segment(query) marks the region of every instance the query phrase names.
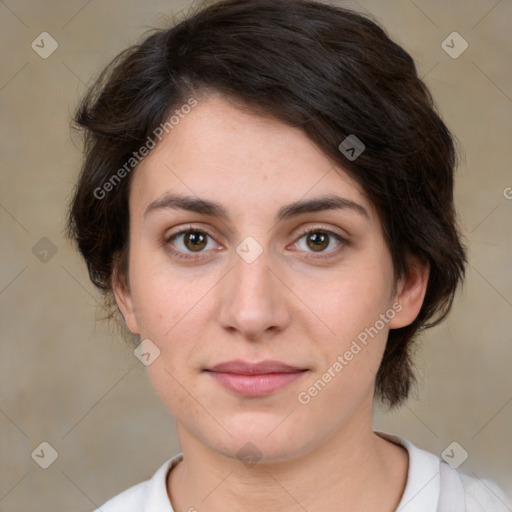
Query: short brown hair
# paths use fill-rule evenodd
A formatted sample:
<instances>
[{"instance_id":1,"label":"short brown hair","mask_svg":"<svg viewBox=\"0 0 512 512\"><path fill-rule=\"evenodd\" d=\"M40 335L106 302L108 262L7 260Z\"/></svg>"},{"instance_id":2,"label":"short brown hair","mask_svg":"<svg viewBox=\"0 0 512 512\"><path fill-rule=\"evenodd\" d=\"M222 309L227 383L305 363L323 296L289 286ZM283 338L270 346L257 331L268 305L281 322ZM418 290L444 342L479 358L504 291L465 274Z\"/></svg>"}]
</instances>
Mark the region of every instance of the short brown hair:
<instances>
[{"instance_id":1,"label":"short brown hair","mask_svg":"<svg viewBox=\"0 0 512 512\"><path fill-rule=\"evenodd\" d=\"M410 351L417 332L442 322L451 308L456 288L465 275L466 249L461 242L453 200L453 176L456 160L453 138L438 114L428 89L418 75L413 59L372 20L352 11L312 0L228 0L205 5L168 29L157 30L116 57L91 88L76 113L75 123L85 131L85 160L69 212L68 231L86 261L92 282L112 301L112 278L115 265L125 277L127 270L129 219L128 199L131 174L127 173L99 199L97 191L119 170L191 94L218 92L257 113L273 117L300 129L360 184L379 214L397 278L407 274L406 254L416 254L431 266L424 303L415 321L403 328L391 330L375 384L376 397L394 407L405 400L415 379ZM338 147L347 136L355 135L366 147L356 159L349 159Z\"/></svg>"}]
</instances>

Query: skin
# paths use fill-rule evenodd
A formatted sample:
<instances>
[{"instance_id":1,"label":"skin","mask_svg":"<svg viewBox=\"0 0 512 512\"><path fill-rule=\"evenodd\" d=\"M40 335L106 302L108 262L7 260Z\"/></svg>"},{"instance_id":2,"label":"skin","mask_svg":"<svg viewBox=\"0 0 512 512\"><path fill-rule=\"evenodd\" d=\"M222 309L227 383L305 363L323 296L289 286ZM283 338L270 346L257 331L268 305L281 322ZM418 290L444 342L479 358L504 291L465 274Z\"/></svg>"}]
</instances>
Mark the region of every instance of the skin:
<instances>
[{"instance_id":1,"label":"skin","mask_svg":"<svg viewBox=\"0 0 512 512\"><path fill-rule=\"evenodd\" d=\"M115 297L130 331L150 340L160 349L160 356L147 367L153 386L176 421L184 459L169 475L166 487L175 511L267 510L324 512L328 510L391 511L397 507L407 481L408 457L406 450L376 435L371 428L375 377L383 354L389 329L409 325L419 313L426 289L429 268L410 256L408 278L395 282L392 261L376 211L356 182L324 155L301 131L277 120L259 117L218 95L205 96L135 170L129 199L130 234L128 282L116 274L113 281ZM265 397L242 397L222 387L202 369L234 358L254 362L269 358L310 370L290 385ZM319 379L365 328L371 326L398 301L402 310L305 406L296 397ZM362 205L369 217L347 208L309 213L277 222L274 216L283 204L333 193ZM229 220L172 208L157 208L144 215L148 205L169 193L196 196L221 203L228 210ZM263 252L249 265L235 250L248 235L258 242ZM317 227L316 233L329 230L347 240L346 244L332 237L318 250L303 230ZM191 226L209 234L198 250L183 234L170 242L168 237ZM256 446L261 457L256 465L246 466L236 455L247 442ZM172 253L170 248L198 259L182 260Z\"/></svg>"}]
</instances>

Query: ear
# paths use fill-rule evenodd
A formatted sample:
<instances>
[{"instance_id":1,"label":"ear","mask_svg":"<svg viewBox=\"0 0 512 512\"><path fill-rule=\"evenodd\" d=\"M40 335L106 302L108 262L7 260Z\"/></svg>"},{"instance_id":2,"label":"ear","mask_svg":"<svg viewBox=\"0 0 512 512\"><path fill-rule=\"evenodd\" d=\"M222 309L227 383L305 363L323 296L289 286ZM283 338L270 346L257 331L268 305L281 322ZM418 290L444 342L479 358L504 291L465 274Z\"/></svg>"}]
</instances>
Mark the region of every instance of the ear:
<instances>
[{"instance_id":1,"label":"ear","mask_svg":"<svg viewBox=\"0 0 512 512\"><path fill-rule=\"evenodd\" d=\"M395 303L399 302L401 309L396 309L397 313L393 319L389 322L390 329L404 327L411 324L416 318L422 306L427 287L430 269L429 263L423 260L418 256L409 254L407 257L407 274L399 280L395 297Z\"/></svg>"},{"instance_id":2,"label":"ear","mask_svg":"<svg viewBox=\"0 0 512 512\"><path fill-rule=\"evenodd\" d=\"M114 268L112 278L112 288L117 305L122 315L129 330L134 334L140 334L137 324L130 288L129 284L125 278L120 274L118 261L116 257L114 264Z\"/></svg>"}]
</instances>

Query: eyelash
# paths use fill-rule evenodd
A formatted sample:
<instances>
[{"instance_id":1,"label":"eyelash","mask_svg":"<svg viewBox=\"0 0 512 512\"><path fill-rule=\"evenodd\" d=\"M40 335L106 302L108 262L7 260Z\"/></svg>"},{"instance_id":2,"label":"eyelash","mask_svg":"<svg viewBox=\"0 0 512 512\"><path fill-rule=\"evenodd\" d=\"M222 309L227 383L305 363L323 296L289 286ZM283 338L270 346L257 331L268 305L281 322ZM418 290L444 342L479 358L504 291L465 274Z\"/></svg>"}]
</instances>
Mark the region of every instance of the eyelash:
<instances>
[{"instance_id":1,"label":"eyelash","mask_svg":"<svg viewBox=\"0 0 512 512\"><path fill-rule=\"evenodd\" d=\"M213 236L205 230L201 230L190 226L187 228L172 234L164 239L163 245L169 247L169 251L175 256L184 260L197 260L203 258L203 256L191 256L190 253L184 253L183 251L172 248L170 242L181 235L189 233L202 233L213 239ZM343 246L348 246L349 242L339 235L321 226L317 226L309 229L301 233L297 241L310 234L315 233L324 233L336 239L341 245L336 249L329 251L327 256L308 256L305 258L319 260L331 258L338 254L343 248ZM202 254L200 252L194 254ZM332 255L333 251L336 255Z\"/></svg>"}]
</instances>

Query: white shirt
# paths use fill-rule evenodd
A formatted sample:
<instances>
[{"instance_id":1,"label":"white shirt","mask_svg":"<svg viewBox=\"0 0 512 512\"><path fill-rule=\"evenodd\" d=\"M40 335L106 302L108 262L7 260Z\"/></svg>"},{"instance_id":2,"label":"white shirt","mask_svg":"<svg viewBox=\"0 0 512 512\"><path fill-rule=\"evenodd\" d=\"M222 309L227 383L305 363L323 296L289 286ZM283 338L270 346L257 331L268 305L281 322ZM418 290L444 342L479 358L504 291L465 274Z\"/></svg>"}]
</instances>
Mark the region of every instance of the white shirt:
<instances>
[{"instance_id":1,"label":"white shirt","mask_svg":"<svg viewBox=\"0 0 512 512\"><path fill-rule=\"evenodd\" d=\"M399 436L382 432L374 432L378 435L403 446L409 453L409 465L406 486L396 512L511 512L512 503L499 486L490 480L476 478L459 472L434 454L420 449L407 440ZM175 512L168 497L166 484L168 472L184 457L181 452L167 461L158 469L151 479L140 483L131 487L108 501L93 512Z\"/></svg>"}]
</instances>

